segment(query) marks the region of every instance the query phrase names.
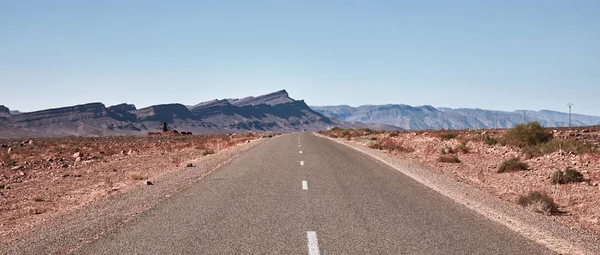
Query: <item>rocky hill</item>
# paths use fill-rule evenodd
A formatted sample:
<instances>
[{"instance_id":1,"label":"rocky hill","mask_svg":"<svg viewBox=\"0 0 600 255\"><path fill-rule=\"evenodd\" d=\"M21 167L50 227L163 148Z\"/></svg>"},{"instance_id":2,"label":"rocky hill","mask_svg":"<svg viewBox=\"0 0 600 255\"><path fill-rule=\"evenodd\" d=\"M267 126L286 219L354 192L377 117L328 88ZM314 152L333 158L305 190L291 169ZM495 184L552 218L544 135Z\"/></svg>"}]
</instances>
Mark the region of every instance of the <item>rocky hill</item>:
<instances>
[{"instance_id":1,"label":"rocky hill","mask_svg":"<svg viewBox=\"0 0 600 255\"><path fill-rule=\"evenodd\" d=\"M509 128L517 124L523 123L523 110L519 110L512 112L498 111L479 109L465 109L437 108L428 105L415 107L402 104L390 104L386 105L369 105L354 107L345 105L337 106L312 106L311 108L320 113L328 117L350 122L355 121L359 122L376 123L392 125L405 129L468 129L491 128ZM539 121L543 126L552 127L563 127L568 125L568 113L557 112L548 110L534 111L526 110L525 115L526 121ZM572 114L572 126L583 126L596 125L600 124L600 117L575 114Z\"/></svg>"},{"instance_id":2,"label":"rocky hill","mask_svg":"<svg viewBox=\"0 0 600 255\"><path fill-rule=\"evenodd\" d=\"M389 125L357 123L348 123L327 117L313 110L302 100L293 100L284 89L276 92L261 96L238 99L217 99L192 106L187 106L180 104L169 104L155 105L140 109L131 104L123 104L107 107L101 103L94 103L23 113L16 115L11 113L10 109L4 106L0 106L0 138L15 137L70 136L144 135L151 132L160 130L164 121L170 128L193 133L235 133L255 131L260 132L289 132L307 130L311 131L322 130L335 126L354 128L360 128L367 127L381 129L398 129Z\"/></svg>"}]
</instances>

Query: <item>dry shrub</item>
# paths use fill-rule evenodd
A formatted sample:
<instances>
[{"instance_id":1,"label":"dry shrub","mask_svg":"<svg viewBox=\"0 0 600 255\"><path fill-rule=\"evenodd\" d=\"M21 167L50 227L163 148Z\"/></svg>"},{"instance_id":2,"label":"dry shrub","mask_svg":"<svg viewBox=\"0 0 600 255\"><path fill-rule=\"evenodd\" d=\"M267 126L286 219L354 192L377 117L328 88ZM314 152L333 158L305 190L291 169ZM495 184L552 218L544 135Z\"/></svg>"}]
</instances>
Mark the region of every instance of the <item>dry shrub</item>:
<instances>
[{"instance_id":1,"label":"dry shrub","mask_svg":"<svg viewBox=\"0 0 600 255\"><path fill-rule=\"evenodd\" d=\"M211 148L209 148L205 150L202 154L203 156L212 155L210 154L215 154L215 151Z\"/></svg>"},{"instance_id":2,"label":"dry shrub","mask_svg":"<svg viewBox=\"0 0 600 255\"><path fill-rule=\"evenodd\" d=\"M443 132L438 135L441 140L443 141L455 139L459 136L458 135L456 132Z\"/></svg>"},{"instance_id":3,"label":"dry shrub","mask_svg":"<svg viewBox=\"0 0 600 255\"><path fill-rule=\"evenodd\" d=\"M558 207L554 200L544 192L537 191L533 191L525 195L521 195L518 200L518 204L522 206L530 209L535 212L542 213L548 215L554 214L559 212Z\"/></svg>"},{"instance_id":4,"label":"dry shrub","mask_svg":"<svg viewBox=\"0 0 600 255\"><path fill-rule=\"evenodd\" d=\"M439 162L448 163L461 163L461 162L457 155L441 155L438 159Z\"/></svg>"},{"instance_id":5,"label":"dry shrub","mask_svg":"<svg viewBox=\"0 0 600 255\"><path fill-rule=\"evenodd\" d=\"M468 141L464 140L466 141L461 141L461 143L455 147L454 151L461 152L464 154L466 154L470 153L470 149L467 145Z\"/></svg>"},{"instance_id":6,"label":"dry shrub","mask_svg":"<svg viewBox=\"0 0 600 255\"><path fill-rule=\"evenodd\" d=\"M138 171L134 171L136 172L130 172L129 174L129 178L133 180L144 180L149 178L144 174Z\"/></svg>"},{"instance_id":7,"label":"dry shrub","mask_svg":"<svg viewBox=\"0 0 600 255\"><path fill-rule=\"evenodd\" d=\"M544 143L549 142L554 136L550 133L537 122L530 122L524 125L522 124L515 125L515 127L511 129L502 137L502 141L504 144L517 147L522 148L530 146L535 146Z\"/></svg>"},{"instance_id":8,"label":"dry shrub","mask_svg":"<svg viewBox=\"0 0 600 255\"><path fill-rule=\"evenodd\" d=\"M584 178L582 174L576 170L571 168L567 167L564 171L558 170L554 172L551 176L551 180L550 180L552 184L565 184L575 182L583 182Z\"/></svg>"},{"instance_id":9,"label":"dry shrub","mask_svg":"<svg viewBox=\"0 0 600 255\"><path fill-rule=\"evenodd\" d=\"M450 154L454 154L456 153L454 149L452 147L445 145L447 146L444 146L441 150L440 148L440 153L443 155Z\"/></svg>"},{"instance_id":10,"label":"dry shrub","mask_svg":"<svg viewBox=\"0 0 600 255\"><path fill-rule=\"evenodd\" d=\"M500 173L518 171L528 170L529 166L525 163L520 161L520 158L516 157L503 161L497 172Z\"/></svg>"},{"instance_id":11,"label":"dry shrub","mask_svg":"<svg viewBox=\"0 0 600 255\"><path fill-rule=\"evenodd\" d=\"M380 143L381 149L384 149L391 153L391 152L395 151L404 152L412 152L415 150L407 146L406 148L403 143L403 142L400 141L389 137L386 137L382 139Z\"/></svg>"}]
</instances>

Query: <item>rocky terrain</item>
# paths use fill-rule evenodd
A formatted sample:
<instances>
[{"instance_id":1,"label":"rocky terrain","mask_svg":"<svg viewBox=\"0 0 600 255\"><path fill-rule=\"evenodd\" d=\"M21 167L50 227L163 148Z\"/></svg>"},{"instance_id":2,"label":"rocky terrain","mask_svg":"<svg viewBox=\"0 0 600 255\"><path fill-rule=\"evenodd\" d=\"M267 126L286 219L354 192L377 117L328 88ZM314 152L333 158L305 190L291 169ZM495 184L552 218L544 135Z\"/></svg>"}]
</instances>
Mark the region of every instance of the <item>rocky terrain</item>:
<instances>
[{"instance_id":1,"label":"rocky terrain","mask_svg":"<svg viewBox=\"0 0 600 255\"><path fill-rule=\"evenodd\" d=\"M15 114L8 108L0 105L0 138L33 137L79 136L143 135L159 129L164 121L176 130L198 134L258 132L289 132L307 130L313 131L326 129L333 126L339 126L351 128L368 127L382 129L397 129L398 127L381 124L348 123L326 117L310 109L303 100L293 100L284 89L276 92L261 96L238 99L227 99L205 102L192 106L187 106L180 104L170 104L156 105L138 109L134 105L125 103L108 107L101 103L92 103L81 105Z\"/></svg>"},{"instance_id":2,"label":"rocky terrain","mask_svg":"<svg viewBox=\"0 0 600 255\"><path fill-rule=\"evenodd\" d=\"M316 111L328 117L350 122L354 121L359 122L387 124L400 127L407 130L442 129L478 129L501 128L510 128L517 124L523 123L523 109L512 112L498 111L479 109L466 109L437 108L428 105L415 107L401 104L389 104L387 105L369 105L354 107L345 105L337 106L310 106ZM536 121L547 127L563 127L568 126L568 113L545 110L537 111L526 110L526 121ZM572 126L587 126L600 124L600 117L572 114Z\"/></svg>"},{"instance_id":3,"label":"rocky terrain","mask_svg":"<svg viewBox=\"0 0 600 255\"><path fill-rule=\"evenodd\" d=\"M600 158L600 126L593 127L546 129L545 133L550 135L551 140L534 146L522 147L510 145L515 141L507 135L511 130L493 130L421 131L379 132L366 129L354 130L336 129L321 133L330 137L347 140L375 150L382 150L393 156L429 167L442 174L449 176L458 181L470 184L509 203L517 203L532 192L538 191L549 196L557 205L556 211L547 210L528 206L522 210L532 209L546 214L554 220L575 228L600 233ZM571 182L552 182L558 170L564 172L568 169L574 170L582 175ZM500 173L501 166L516 156L526 167Z\"/></svg>"},{"instance_id":4,"label":"rocky terrain","mask_svg":"<svg viewBox=\"0 0 600 255\"><path fill-rule=\"evenodd\" d=\"M210 157L228 148L260 138L272 137L253 133L244 134L225 135L162 136L154 137L97 137L42 138L25 140L0 139L0 243L9 241L18 236L24 230L55 215L59 215L83 206L127 191L133 187L141 185L150 185L159 177L186 167L204 167L189 162L198 158Z\"/></svg>"}]
</instances>

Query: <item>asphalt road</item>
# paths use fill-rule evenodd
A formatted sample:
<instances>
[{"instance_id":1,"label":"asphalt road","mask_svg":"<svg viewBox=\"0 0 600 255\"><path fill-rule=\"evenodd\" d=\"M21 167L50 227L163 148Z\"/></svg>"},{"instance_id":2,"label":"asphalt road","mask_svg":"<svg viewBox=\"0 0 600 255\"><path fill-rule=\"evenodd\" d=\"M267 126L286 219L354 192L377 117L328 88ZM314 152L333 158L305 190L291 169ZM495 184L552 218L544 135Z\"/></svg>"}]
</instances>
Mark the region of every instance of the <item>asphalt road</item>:
<instances>
[{"instance_id":1,"label":"asphalt road","mask_svg":"<svg viewBox=\"0 0 600 255\"><path fill-rule=\"evenodd\" d=\"M384 164L348 147L308 133L296 133L274 138L240 156L197 183L130 221L123 226L76 250L76 254L553 254L549 250L481 216L416 182Z\"/></svg>"}]
</instances>

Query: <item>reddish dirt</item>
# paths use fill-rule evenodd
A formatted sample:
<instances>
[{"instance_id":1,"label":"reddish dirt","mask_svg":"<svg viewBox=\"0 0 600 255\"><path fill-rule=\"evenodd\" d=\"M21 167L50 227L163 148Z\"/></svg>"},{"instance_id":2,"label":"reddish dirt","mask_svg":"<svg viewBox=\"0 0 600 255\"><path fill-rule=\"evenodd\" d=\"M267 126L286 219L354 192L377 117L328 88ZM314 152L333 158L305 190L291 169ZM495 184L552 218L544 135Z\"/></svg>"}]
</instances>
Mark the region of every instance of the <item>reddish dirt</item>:
<instances>
[{"instance_id":1,"label":"reddish dirt","mask_svg":"<svg viewBox=\"0 0 600 255\"><path fill-rule=\"evenodd\" d=\"M358 142L375 149L384 149L389 153L430 167L442 173L486 191L510 203L517 203L518 197L532 191L542 191L550 195L559 206L561 213L548 216L571 227L600 232L600 163L600 126L569 129L549 129L548 132L553 133L555 138L567 141L578 141L587 145L590 149L579 153L561 150L526 160L521 149L499 144L488 145L482 138L485 134L499 140L508 130L471 130L449 131L400 131L397 136L391 137L389 132L372 132L364 130L339 130L323 132L324 135ZM567 184L552 184L549 179L556 170L565 170L568 166L583 174L585 181ZM444 147L456 148L463 141L467 141L468 153L456 152L461 163L440 163L439 158ZM516 172L498 173L498 169L502 162L513 157L519 157L529 165L529 170ZM440 139L443 133L454 132L458 137L445 140ZM377 145L388 142L395 149L381 148Z\"/></svg>"},{"instance_id":2,"label":"reddish dirt","mask_svg":"<svg viewBox=\"0 0 600 255\"><path fill-rule=\"evenodd\" d=\"M146 137L111 137L89 138L78 137L64 138L44 138L29 140L0 140L0 242L7 242L10 235L51 217L121 192L125 192L131 187L186 166L187 161L218 152L223 149L258 138L258 134L237 134L235 135L201 135Z\"/></svg>"}]
</instances>

